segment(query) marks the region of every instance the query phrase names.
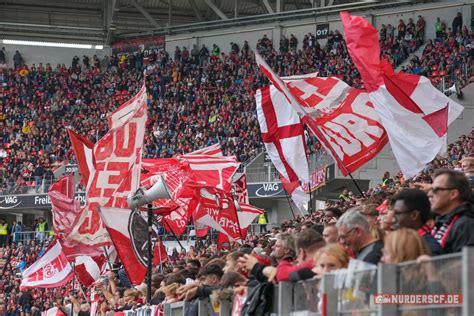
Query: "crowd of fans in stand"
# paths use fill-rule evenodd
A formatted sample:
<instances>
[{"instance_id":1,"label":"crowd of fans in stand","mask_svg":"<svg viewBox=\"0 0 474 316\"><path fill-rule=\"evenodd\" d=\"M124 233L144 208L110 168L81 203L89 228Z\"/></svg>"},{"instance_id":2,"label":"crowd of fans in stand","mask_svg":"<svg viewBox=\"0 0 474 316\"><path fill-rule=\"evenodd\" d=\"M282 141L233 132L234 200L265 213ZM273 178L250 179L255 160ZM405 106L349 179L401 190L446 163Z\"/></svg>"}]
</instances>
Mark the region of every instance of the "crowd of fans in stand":
<instances>
[{"instance_id":1,"label":"crowd of fans in stand","mask_svg":"<svg viewBox=\"0 0 474 316\"><path fill-rule=\"evenodd\" d=\"M235 154L244 162L261 146L254 112L253 91L266 81L256 71L248 42L241 47L232 42L230 54L222 54L216 44L210 53L207 48L177 49L172 60L163 50L101 59L84 57L82 65L75 56L71 69L62 64L54 69L49 65L25 66L20 56L15 55L16 69L0 69L3 84L0 118L1 134L4 146L1 155L2 186L7 186L10 180L17 186L31 177L41 177L56 164L73 158L64 126L72 126L80 133L95 140L106 133L105 115L136 92L142 79L140 68L149 67L149 75L146 80L150 95L148 132L146 138L146 157L166 157L220 141L226 154ZM473 132L448 147L448 158L435 160L414 179L406 180L399 174L394 177L387 173L380 184L361 195L347 190L342 191L339 201L328 201L325 209L287 220L267 233L248 233L244 245L232 244L230 250L219 247L214 243L179 252L175 251L162 270L157 266L153 277L153 305L183 300L193 302L227 287L238 293L259 285L265 281L276 282L314 277L319 278L326 272L346 267L352 258L372 263L380 262L395 263L411 260L428 260L427 256L459 251L463 245L474 245L474 215L470 195L474 181ZM83 292L69 284L65 287L49 290L19 291L20 272L40 257L49 243L47 239L24 242L14 242L0 249L0 315L36 315L51 307L73 306L75 314L87 315L90 311L90 291L96 291L98 313L130 309L143 304L146 293L146 286L131 287L122 270L110 274L93 288ZM321 48L311 34L304 36L303 49L297 50L297 37L281 38L279 53L274 49L271 40L264 36L256 46L281 76L314 72L324 75L336 75L354 86L361 87L362 83L347 54L342 36L337 31L330 35L327 47ZM441 27L435 45L427 46L421 64L449 69L448 65L470 70L472 62L472 48L467 56L461 51L467 51L466 38L461 28L462 40L453 46L449 30ZM407 25L398 27L396 36L387 24L385 36L381 31L381 42L387 44L382 53L398 65L402 58L398 54L408 54L414 37L416 47L423 42L424 33L417 21L412 38L405 36L413 30L410 20ZM458 47L453 58L437 54L446 47ZM445 167L455 171L441 173L435 171ZM432 68L423 68L424 74L431 75ZM460 83L465 84L467 80L462 71ZM315 149L318 143L313 139L308 139Z\"/></svg>"},{"instance_id":2,"label":"crowd of fans in stand","mask_svg":"<svg viewBox=\"0 0 474 316\"><path fill-rule=\"evenodd\" d=\"M256 70L253 53L245 40L243 44L231 43L231 51L225 55L216 44L210 50L205 46L189 49L176 47L173 57L161 50L120 54L102 58L83 56L82 63L76 55L71 66L46 64L26 65L18 50L13 57L15 68L0 68L2 85L0 104L0 135L3 145L0 149L0 190L4 192L23 193L30 189L41 190L42 179L52 179L54 170L63 163L74 160L66 128L71 127L95 141L107 132L105 116L136 92L143 82L142 69L149 69L147 78L149 118L145 140L145 157L169 157L178 153L184 153L220 141L225 155L236 155L242 163L251 158L262 145L255 115L254 91L266 83L266 79ZM256 43L257 51L263 55L279 75L286 76L316 72L321 76L336 76L353 86L362 88L363 84L347 52L343 36L336 30L329 33L326 45L321 46L312 33L305 35L300 46L292 33L289 38L281 37L278 50L266 35ZM463 24L453 23L453 28L446 28L443 22L434 44L428 44L421 61L413 60L408 68L412 72L435 76L444 70L448 74L454 73L462 87L466 84L472 68L472 51L467 43L471 34ZM379 29L383 57L397 65L425 41L425 20L420 16L415 24L410 18L406 25L401 19L396 31L390 24ZM320 143L313 137L307 137L309 152L321 151ZM0 55L0 65L7 57L3 49ZM459 29L460 35L452 30Z\"/></svg>"},{"instance_id":3,"label":"crowd of fans in stand","mask_svg":"<svg viewBox=\"0 0 474 316\"><path fill-rule=\"evenodd\" d=\"M199 242L187 251L174 249L162 267L156 265L152 278L152 304L161 306L182 300L188 301L189 315L197 315L197 301L204 298L227 299L236 294L247 293L252 300L260 300L252 294L259 286L263 292L265 284L310 279L318 280L325 273L344 268L354 259L373 264L381 262L398 263L413 260L420 262L429 262L431 256L459 252L465 245L474 246L474 211L473 207L474 175L474 131L449 145L447 157L436 159L414 178L409 180L405 179L399 174L392 177L387 171L379 185L361 194L344 189L338 200L327 201L326 207L309 214L287 219L278 225L248 233L243 244L218 245L215 241ZM89 289L79 289L77 282L74 292L71 284L57 289L20 291L21 271L41 256L50 240L46 238L42 241L14 242L0 249L0 315L38 315L42 311L55 307L61 308L65 314L74 310L74 314L88 315L92 306L103 316L108 312L128 310L144 305L146 296L146 284L132 286L121 268L109 274ZM415 281L414 294L421 292L428 281L420 273ZM448 282L441 276L437 276L437 282ZM264 303L255 305L266 308Z\"/></svg>"}]
</instances>

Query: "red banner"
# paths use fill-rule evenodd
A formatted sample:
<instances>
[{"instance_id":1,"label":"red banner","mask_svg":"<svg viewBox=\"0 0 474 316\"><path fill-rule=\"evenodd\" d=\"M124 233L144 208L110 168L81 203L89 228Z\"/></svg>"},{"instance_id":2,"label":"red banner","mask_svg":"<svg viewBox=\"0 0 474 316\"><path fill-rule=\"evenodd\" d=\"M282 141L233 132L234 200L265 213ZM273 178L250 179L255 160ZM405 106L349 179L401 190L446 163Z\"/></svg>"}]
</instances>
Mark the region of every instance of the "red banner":
<instances>
[{"instance_id":1,"label":"red banner","mask_svg":"<svg viewBox=\"0 0 474 316\"><path fill-rule=\"evenodd\" d=\"M165 38L164 34L159 36L153 36L141 37L130 39L125 39L116 41L112 43L112 50L113 54L122 53L131 53L136 52L140 50L145 51L155 49L161 49L165 47Z\"/></svg>"},{"instance_id":2,"label":"red banner","mask_svg":"<svg viewBox=\"0 0 474 316\"><path fill-rule=\"evenodd\" d=\"M311 173L310 178L310 183L307 183L302 186L304 191L307 193L312 192L325 185L326 175L326 167L327 169L326 165L325 167L319 169Z\"/></svg>"}]
</instances>

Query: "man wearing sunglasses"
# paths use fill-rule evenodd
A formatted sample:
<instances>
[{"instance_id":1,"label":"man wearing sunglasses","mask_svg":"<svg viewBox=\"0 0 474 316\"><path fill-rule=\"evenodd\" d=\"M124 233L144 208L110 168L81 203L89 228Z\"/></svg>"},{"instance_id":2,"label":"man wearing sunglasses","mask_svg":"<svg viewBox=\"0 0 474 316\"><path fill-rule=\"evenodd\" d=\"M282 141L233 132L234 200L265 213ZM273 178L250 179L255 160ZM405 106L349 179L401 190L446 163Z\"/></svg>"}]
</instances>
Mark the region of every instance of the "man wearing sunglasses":
<instances>
[{"instance_id":1,"label":"man wearing sunglasses","mask_svg":"<svg viewBox=\"0 0 474 316\"><path fill-rule=\"evenodd\" d=\"M463 246L474 246L474 212L472 204L470 203L471 195L467 178L464 174L458 171L445 169L440 169L435 172L433 178L433 183L428 194L431 204L432 211L438 215L437 221L433 230L433 236L437 239L445 253L460 252Z\"/></svg>"},{"instance_id":2,"label":"man wearing sunglasses","mask_svg":"<svg viewBox=\"0 0 474 316\"><path fill-rule=\"evenodd\" d=\"M426 224L431 218L430 202L426 193L418 189L409 189L398 192L393 198L394 202L393 210L394 208L394 216L395 220L392 226L393 229L408 228L416 230L420 236L424 237L432 256L439 255L443 252L442 251L440 244L431 234L432 227Z\"/></svg>"}]
</instances>

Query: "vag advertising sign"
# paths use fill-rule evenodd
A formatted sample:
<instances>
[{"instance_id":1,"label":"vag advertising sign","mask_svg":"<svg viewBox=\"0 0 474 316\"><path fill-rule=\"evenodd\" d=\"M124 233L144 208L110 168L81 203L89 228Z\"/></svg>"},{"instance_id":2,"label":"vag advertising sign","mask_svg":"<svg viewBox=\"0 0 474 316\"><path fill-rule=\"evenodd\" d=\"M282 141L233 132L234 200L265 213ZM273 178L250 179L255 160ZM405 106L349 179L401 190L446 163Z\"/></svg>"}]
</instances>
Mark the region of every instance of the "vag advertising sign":
<instances>
[{"instance_id":1,"label":"vag advertising sign","mask_svg":"<svg viewBox=\"0 0 474 316\"><path fill-rule=\"evenodd\" d=\"M270 182L266 183L256 183L248 184L248 190L249 198L275 198L286 197L286 193L281 183L279 182Z\"/></svg>"},{"instance_id":2,"label":"vag advertising sign","mask_svg":"<svg viewBox=\"0 0 474 316\"><path fill-rule=\"evenodd\" d=\"M36 209L51 209L51 202L49 196L46 194L34 194L32 195L8 195L0 196L0 212L3 210L13 210ZM85 203L85 193L76 193L75 197L81 204Z\"/></svg>"}]
</instances>

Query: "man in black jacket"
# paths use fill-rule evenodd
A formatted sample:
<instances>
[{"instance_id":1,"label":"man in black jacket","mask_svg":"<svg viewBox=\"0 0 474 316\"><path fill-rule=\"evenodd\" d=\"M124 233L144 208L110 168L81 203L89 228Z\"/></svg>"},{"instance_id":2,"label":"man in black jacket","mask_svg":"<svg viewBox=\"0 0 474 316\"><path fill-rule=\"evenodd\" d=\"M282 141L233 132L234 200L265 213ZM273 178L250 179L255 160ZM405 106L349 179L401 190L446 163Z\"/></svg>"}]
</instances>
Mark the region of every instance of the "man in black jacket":
<instances>
[{"instance_id":1,"label":"man in black jacket","mask_svg":"<svg viewBox=\"0 0 474 316\"><path fill-rule=\"evenodd\" d=\"M434 179L431 189L428 195L430 199L432 211L439 215L433 230L433 234L440 244L444 253L452 253L461 251L463 246L470 246L474 245L474 212L472 204L470 202L470 191L468 181L464 174L458 171L444 169L440 169L435 172L433 177Z\"/></svg>"},{"instance_id":2,"label":"man in black jacket","mask_svg":"<svg viewBox=\"0 0 474 316\"><path fill-rule=\"evenodd\" d=\"M364 216L356 209L352 209L343 214L336 223L336 227L338 228L338 241L344 246L352 250L356 257L356 259L376 265L380 262L382 255L383 241L373 238L370 229L370 225Z\"/></svg>"},{"instance_id":3,"label":"man in black jacket","mask_svg":"<svg viewBox=\"0 0 474 316\"><path fill-rule=\"evenodd\" d=\"M430 217L430 202L426 193L418 189L408 189L400 192L394 196L394 210L395 222L391 227L395 229L402 228L408 228L416 230L420 236L424 238L432 255L440 255L442 251L441 247L437 240L431 235L431 227L426 224Z\"/></svg>"}]
</instances>

